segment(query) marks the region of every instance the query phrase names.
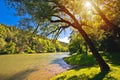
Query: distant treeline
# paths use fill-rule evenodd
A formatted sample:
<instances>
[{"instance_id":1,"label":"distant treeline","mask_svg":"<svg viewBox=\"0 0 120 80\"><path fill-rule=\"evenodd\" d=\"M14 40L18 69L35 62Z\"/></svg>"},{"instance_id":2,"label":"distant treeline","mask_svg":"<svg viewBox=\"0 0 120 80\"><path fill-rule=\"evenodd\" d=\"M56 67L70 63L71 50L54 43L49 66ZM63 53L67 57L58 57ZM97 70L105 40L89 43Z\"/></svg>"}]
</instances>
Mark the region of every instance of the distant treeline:
<instances>
[{"instance_id":1,"label":"distant treeline","mask_svg":"<svg viewBox=\"0 0 120 80\"><path fill-rule=\"evenodd\" d=\"M42 37L39 35L35 34L32 36L33 33L28 30L25 30L19 29L15 27L8 26L1 24L0 25L0 54L8 54L23 53L40 53L44 52L42 53L47 52L63 52L68 51L67 44L62 42L57 41L53 43L53 41L49 39L45 38L47 37Z\"/></svg>"}]
</instances>

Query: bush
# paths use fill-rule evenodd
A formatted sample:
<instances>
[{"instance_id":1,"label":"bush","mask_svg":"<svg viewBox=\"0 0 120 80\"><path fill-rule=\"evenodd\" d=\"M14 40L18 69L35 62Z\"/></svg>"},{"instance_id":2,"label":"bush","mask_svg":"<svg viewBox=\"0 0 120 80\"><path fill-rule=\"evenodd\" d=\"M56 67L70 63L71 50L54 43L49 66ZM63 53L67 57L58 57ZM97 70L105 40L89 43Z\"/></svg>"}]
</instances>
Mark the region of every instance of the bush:
<instances>
[{"instance_id":1,"label":"bush","mask_svg":"<svg viewBox=\"0 0 120 80\"><path fill-rule=\"evenodd\" d=\"M82 66L87 65L92 65L96 64L96 61L95 61L93 56L90 54L76 54L78 53L71 55L70 57L66 57L64 60L68 63L72 65L82 65L80 66L84 65Z\"/></svg>"},{"instance_id":2,"label":"bush","mask_svg":"<svg viewBox=\"0 0 120 80\"><path fill-rule=\"evenodd\" d=\"M5 45L5 47L3 51L4 54L14 54L16 49L15 48L16 46L14 42L10 41L9 43Z\"/></svg>"},{"instance_id":3,"label":"bush","mask_svg":"<svg viewBox=\"0 0 120 80\"><path fill-rule=\"evenodd\" d=\"M25 51L25 52L29 53L33 53L36 52L32 50L31 47L28 46L26 50Z\"/></svg>"}]
</instances>

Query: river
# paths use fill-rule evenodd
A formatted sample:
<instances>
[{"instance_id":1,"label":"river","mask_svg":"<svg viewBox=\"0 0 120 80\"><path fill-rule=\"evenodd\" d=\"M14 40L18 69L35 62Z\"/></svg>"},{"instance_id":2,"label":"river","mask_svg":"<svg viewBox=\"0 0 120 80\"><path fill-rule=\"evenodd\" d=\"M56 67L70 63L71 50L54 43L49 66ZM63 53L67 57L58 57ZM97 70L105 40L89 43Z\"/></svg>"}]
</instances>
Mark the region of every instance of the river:
<instances>
[{"instance_id":1,"label":"river","mask_svg":"<svg viewBox=\"0 0 120 80\"><path fill-rule=\"evenodd\" d=\"M6 55L0 56L1 63L0 66L1 69L0 74L0 80L2 79L3 80L48 80L52 77L56 75L69 69L70 69L71 66L65 63L63 59L65 57L69 56L69 53L68 52L64 52L62 53L51 53L39 54L17 55ZM13 67L14 64L14 69Z\"/></svg>"},{"instance_id":2,"label":"river","mask_svg":"<svg viewBox=\"0 0 120 80\"><path fill-rule=\"evenodd\" d=\"M39 60L43 60L41 61L45 62L40 64L42 65L38 66L37 67L38 70L36 72L32 73L24 79L29 80L29 79L32 80L48 80L52 77L58 74L59 73L63 72L70 68L70 65L66 64L63 59L65 57L69 56L69 53L54 53L52 54L42 54L47 56L45 56L41 59Z\"/></svg>"}]
</instances>

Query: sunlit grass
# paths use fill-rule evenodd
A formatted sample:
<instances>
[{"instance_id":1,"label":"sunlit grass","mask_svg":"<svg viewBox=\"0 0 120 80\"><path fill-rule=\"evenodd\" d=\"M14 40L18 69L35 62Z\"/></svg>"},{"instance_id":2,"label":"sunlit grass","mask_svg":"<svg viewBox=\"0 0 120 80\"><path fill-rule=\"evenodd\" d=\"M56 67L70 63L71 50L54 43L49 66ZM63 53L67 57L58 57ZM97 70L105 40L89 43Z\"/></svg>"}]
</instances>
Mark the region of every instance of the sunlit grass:
<instances>
[{"instance_id":1,"label":"sunlit grass","mask_svg":"<svg viewBox=\"0 0 120 80\"><path fill-rule=\"evenodd\" d=\"M120 71L120 67L119 63L118 65L112 63L112 65L109 59L105 56L103 56L105 60L106 60L109 65L111 70L107 73L101 73L100 70L99 66L96 64L95 63L93 58L91 54L89 55L84 54L80 55L75 54L67 58L65 58L65 62L66 61L71 64L73 65L77 65L80 67L75 68L60 74L52 78L51 80L119 80L120 78L120 74L119 76ZM94 63L95 65L92 64ZM118 60L117 62L119 62Z\"/></svg>"},{"instance_id":2,"label":"sunlit grass","mask_svg":"<svg viewBox=\"0 0 120 80\"><path fill-rule=\"evenodd\" d=\"M120 67L110 66L111 67L111 71L108 73L100 73L100 71L99 67L94 67L96 66L92 67L89 67L77 69L73 69L66 72L60 74L52 78L51 80L119 80L120 78L120 74L119 76L120 71Z\"/></svg>"}]
</instances>

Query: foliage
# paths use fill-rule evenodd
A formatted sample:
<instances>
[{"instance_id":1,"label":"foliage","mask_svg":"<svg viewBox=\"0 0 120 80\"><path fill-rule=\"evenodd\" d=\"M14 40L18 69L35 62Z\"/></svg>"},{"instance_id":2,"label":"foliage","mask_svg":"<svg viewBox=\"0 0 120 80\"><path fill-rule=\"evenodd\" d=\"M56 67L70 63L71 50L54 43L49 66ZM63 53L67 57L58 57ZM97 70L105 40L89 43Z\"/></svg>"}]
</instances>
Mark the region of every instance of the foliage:
<instances>
[{"instance_id":1,"label":"foliage","mask_svg":"<svg viewBox=\"0 0 120 80\"><path fill-rule=\"evenodd\" d=\"M56 41L55 47L57 52L63 52L70 51L68 49L68 45L63 42ZM62 47L62 45L66 46L67 47Z\"/></svg>"},{"instance_id":2,"label":"foliage","mask_svg":"<svg viewBox=\"0 0 120 80\"><path fill-rule=\"evenodd\" d=\"M119 52L113 52L107 53L109 52L106 52L102 53L102 54L106 60L110 63L114 65L118 65L119 67L120 63L120 56Z\"/></svg>"},{"instance_id":3,"label":"foliage","mask_svg":"<svg viewBox=\"0 0 120 80\"><path fill-rule=\"evenodd\" d=\"M106 37L101 40L101 48L103 48L103 50L110 53L111 51L112 53L119 52L120 50L120 42L119 38L114 37L116 36L106 34Z\"/></svg>"},{"instance_id":4,"label":"foliage","mask_svg":"<svg viewBox=\"0 0 120 80\"><path fill-rule=\"evenodd\" d=\"M110 0L112 1L106 0L107 1L101 0L102 1L93 0L95 1L89 0L88 1L90 5L88 6L86 6L86 2L81 0L80 0L81 2L81 3L75 3L75 0L73 4L81 5L79 4L81 4L82 8L81 6L80 9L76 11L75 9L75 14L79 14L80 16L80 20L82 21L79 21L84 23L82 24L86 24L88 25L83 25L82 27L87 33L95 45L98 50L102 50L110 52L110 51L115 52L117 51L118 53L120 50L120 43L119 45L120 39L120 33L119 35L120 29L119 25L120 21L120 16L118 15L119 13L120 5L120 1L116 0ZM97 8L100 8L101 12L101 13L98 12L100 11L96 9L95 6L96 4ZM66 3L69 5L70 3L71 2ZM102 13L103 13L104 16L102 16ZM114 28L117 27L117 30ZM76 7L76 6L74 8L78 9ZM93 5L94 3L95 5ZM116 33L117 31L117 35Z\"/></svg>"},{"instance_id":5,"label":"foliage","mask_svg":"<svg viewBox=\"0 0 120 80\"><path fill-rule=\"evenodd\" d=\"M72 65L78 65L83 66L87 65L88 66L97 64L96 63L96 61L95 61L93 56L90 54L77 54L75 53L69 57L66 57L64 60L68 63Z\"/></svg>"},{"instance_id":6,"label":"foliage","mask_svg":"<svg viewBox=\"0 0 120 80\"><path fill-rule=\"evenodd\" d=\"M86 53L87 51L87 45L85 45L85 42L81 36L78 36L81 34L77 33L73 33L72 35L71 33L70 39L69 48L70 54L76 53L81 54L82 53Z\"/></svg>"},{"instance_id":7,"label":"foliage","mask_svg":"<svg viewBox=\"0 0 120 80\"><path fill-rule=\"evenodd\" d=\"M88 0L91 4L91 6L85 7L86 3L86 1L84 0L76 0L72 1L64 0L39 0L41 1L36 0L28 1L25 0L21 1L15 0L11 2L12 6L13 4L15 5L14 8L16 8L19 13L25 15L26 13L30 15L32 20L38 25L36 29L38 29L38 28L46 35L50 34L49 33L49 32L54 34L56 39L62 31L66 28L70 27L70 26L79 31L92 52L93 54L100 66L102 71L106 70L109 71L109 67L108 66L99 54L97 49L95 45L94 44L94 40L95 42L98 36L96 33L95 34L91 34L91 31L94 32L98 32L102 25L103 26L109 27L105 30L104 28L104 31L112 33L116 38L117 34L119 38L120 34L120 30L118 26L119 24L116 25L113 21L113 23L110 21L114 20L117 15L113 15L116 13L110 13L115 11L115 9L110 8L111 9L107 9L110 7L108 5L109 5L115 8L116 6L119 10L119 5L115 3L119 3L120 3L120 2L116 0L107 1L107 2L103 0L100 1L94 0L94 3L92 0ZM112 15L112 17L108 18L106 17L109 17L108 14ZM56 26L51 25L54 21L54 23L55 25L59 25L57 26ZM103 10L102 10L98 7L101 6ZM96 37L92 40L91 39L92 37ZM96 4L98 5L100 6L96 6ZM113 10L114 11L110 11L109 10ZM79 43L77 46L79 47ZM99 44L97 47L99 48ZM42 26L38 26L41 25L42 23ZM50 24L50 26L48 26L49 24ZM46 48L45 48L46 50L48 49ZM111 3L114 2L113 4ZM106 6L107 3L107 7ZM104 10L105 8L105 11ZM99 15L96 15L97 14Z\"/></svg>"},{"instance_id":8,"label":"foliage","mask_svg":"<svg viewBox=\"0 0 120 80\"><path fill-rule=\"evenodd\" d=\"M25 52L29 53L33 53L36 52L32 50L31 47L28 46L26 50L25 51Z\"/></svg>"},{"instance_id":9,"label":"foliage","mask_svg":"<svg viewBox=\"0 0 120 80\"><path fill-rule=\"evenodd\" d=\"M6 41L2 38L0 38L0 51L3 49L6 44Z\"/></svg>"},{"instance_id":10,"label":"foliage","mask_svg":"<svg viewBox=\"0 0 120 80\"><path fill-rule=\"evenodd\" d=\"M61 44L59 41L56 41L54 45L52 41L53 40L48 39L44 37L39 36L41 35L34 34L34 36L31 32L24 30L18 29L15 27L6 26L1 24L0 25L0 32L1 30L0 35L0 54L11 54L25 52L29 53L33 53L38 52L36 53L47 52L53 52L58 51L56 52L60 52L64 51L62 52L69 51L66 48L67 45L63 45L66 44L66 43ZM60 45L56 47L55 45ZM60 50L57 50L58 49Z\"/></svg>"},{"instance_id":11,"label":"foliage","mask_svg":"<svg viewBox=\"0 0 120 80\"><path fill-rule=\"evenodd\" d=\"M6 44L4 48L2 53L7 54L12 54L16 53L15 50L15 46L16 46L14 42L10 41L10 42Z\"/></svg>"}]
</instances>

